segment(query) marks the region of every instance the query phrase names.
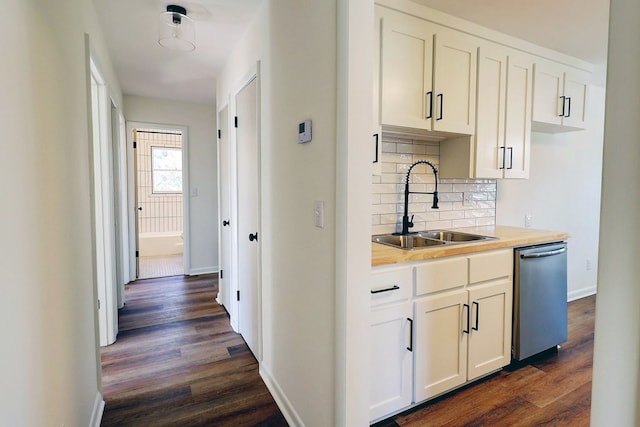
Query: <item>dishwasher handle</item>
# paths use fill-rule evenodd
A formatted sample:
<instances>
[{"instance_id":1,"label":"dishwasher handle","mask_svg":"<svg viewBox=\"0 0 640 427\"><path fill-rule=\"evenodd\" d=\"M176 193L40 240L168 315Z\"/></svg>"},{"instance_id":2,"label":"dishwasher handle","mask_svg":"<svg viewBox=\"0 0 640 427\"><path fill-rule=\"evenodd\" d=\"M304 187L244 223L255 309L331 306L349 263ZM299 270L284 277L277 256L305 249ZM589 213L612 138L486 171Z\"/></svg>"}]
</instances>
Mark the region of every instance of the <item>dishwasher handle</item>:
<instances>
[{"instance_id":1,"label":"dishwasher handle","mask_svg":"<svg viewBox=\"0 0 640 427\"><path fill-rule=\"evenodd\" d=\"M567 247L562 247L562 248L550 251L545 252L533 253L521 253L519 258L524 259L539 258L557 255L564 253L567 251Z\"/></svg>"}]
</instances>

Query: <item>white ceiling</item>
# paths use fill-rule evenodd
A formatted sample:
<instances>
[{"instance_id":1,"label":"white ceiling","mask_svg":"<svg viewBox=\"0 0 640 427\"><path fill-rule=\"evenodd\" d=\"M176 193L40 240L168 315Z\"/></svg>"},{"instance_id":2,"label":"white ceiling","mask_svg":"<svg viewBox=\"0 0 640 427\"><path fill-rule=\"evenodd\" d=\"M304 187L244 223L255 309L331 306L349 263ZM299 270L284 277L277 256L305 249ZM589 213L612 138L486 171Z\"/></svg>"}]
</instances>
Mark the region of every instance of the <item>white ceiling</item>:
<instances>
[{"instance_id":1,"label":"white ceiling","mask_svg":"<svg viewBox=\"0 0 640 427\"><path fill-rule=\"evenodd\" d=\"M215 78L235 44L244 33L263 0L178 0L174 1L160 0L94 0L105 35L113 64L124 94L144 96L207 104L215 104ZM196 30L196 49L192 52L171 51L162 47L157 42L159 16L169 4L177 4L186 8L188 16L194 19Z\"/></svg>"},{"instance_id":2,"label":"white ceiling","mask_svg":"<svg viewBox=\"0 0 640 427\"><path fill-rule=\"evenodd\" d=\"M175 0L94 0L105 34L116 73L125 94L210 104L215 103L215 79L232 48L245 31L263 0ZM598 64L606 62L609 0L412 0L414 1L513 36ZM188 53L167 50L157 44L159 14L166 9L166 4L177 4L186 8L196 25L196 51Z\"/></svg>"}]
</instances>

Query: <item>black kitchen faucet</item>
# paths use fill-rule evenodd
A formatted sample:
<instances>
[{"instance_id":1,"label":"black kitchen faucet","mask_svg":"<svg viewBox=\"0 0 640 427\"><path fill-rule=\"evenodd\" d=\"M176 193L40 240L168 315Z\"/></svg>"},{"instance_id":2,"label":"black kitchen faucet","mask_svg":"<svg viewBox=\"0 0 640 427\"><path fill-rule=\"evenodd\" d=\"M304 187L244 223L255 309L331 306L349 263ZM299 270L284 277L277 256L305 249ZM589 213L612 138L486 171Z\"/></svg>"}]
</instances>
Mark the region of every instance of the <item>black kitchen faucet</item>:
<instances>
[{"instance_id":1,"label":"black kitchen faucet","mask_svg":"<svg viewBox=\"0 0 640 427\"><path fill-rule=\"evenodd\" d=\"M406 175L404 195L404 214L402 220L402 232L393 234L400 235L405 235L412 234L408 229L414 226L413 221L414 214L412 215L410 220L408 214L409 194L433 194L433 200L432 209L438 209L438 172L435 166L430 162L425 160L421 160L414 163L410 166ZM435 179L435 188L433 192L423 192L411 191L409 190L410 180L410 175L413 168L421 163L430 166L433 171Z\"/></svg>"}]
</instances>

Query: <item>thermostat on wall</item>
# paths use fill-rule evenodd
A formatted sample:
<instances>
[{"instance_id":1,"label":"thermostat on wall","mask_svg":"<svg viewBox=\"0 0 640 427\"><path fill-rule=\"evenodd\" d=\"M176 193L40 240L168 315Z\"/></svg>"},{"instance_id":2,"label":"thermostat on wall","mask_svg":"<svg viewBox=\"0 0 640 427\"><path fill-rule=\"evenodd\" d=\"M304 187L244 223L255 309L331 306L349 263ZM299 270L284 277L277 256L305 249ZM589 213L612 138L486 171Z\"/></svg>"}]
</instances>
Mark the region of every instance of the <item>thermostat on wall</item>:
<instances>
[{"instance_id":1,"label":"thermostat on wall","mask_svg":"<svg viewBox=\"0 0 640 427\"><path fill-rule=\"evenodd\" d=\"M309 143L312 139L312 123L309 119L299 124L298 135L298 143L302 144L303 143Z\"/></svg>"}]
</instances>

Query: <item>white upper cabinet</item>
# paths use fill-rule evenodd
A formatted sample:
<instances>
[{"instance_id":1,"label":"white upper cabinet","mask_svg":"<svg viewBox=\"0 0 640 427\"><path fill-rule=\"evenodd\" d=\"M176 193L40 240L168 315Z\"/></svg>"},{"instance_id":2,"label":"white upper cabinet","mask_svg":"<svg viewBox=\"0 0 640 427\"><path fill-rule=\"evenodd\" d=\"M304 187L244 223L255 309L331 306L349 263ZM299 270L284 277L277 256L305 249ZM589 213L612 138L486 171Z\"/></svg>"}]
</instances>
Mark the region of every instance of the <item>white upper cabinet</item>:
<instances>
[{"instance_id":1,"label":"white upper cabinet","mask_svg":"<svg viewBox=\"0 0 640 427\"><path fill-rule=\"evenodd\" d=\"M501 166L504 178L529 178L531 127L532 91L533 77L533 59L529 56L510 53L507 60L507 74L505 110L506 115L505 119L504 148L501 153L503 157Z\"/></svg>"},{"instance_id":2,"label":"white upper cabinet","mask_svg":"<svg viewBox=\"0 0 640 427\"><path fill-rule=\"evenodd\" d=\"M564 75L564 94L567 104L565 115L563 119L563 125L583 129L587 127L586 121L588 86L588 73L579 70L571 69L566 69Z\"/></svg>"},{"instance_id":3,"label":"white upper cabinet","mask_svg":"<svg viewBox=\"0 0 640 427\"><path fill-rule=\"evenodd\" d=\"M379 78L380 108L380 125L404 128L465 134L472 134L475 120L475 93L477 48L472 37L440 27L427 21L384 8L376 7L381 24L381 40L379 48L380 74Z\"/></svg>"},{"instance_id":4,"label":"white upper cabinet","mask_svg":"<svg viewBox=\"0 0 640 427\"><path fill-rule=\"evenodd\" d=\"M433 130L463 134L473 134L475 121L476 79L476 69L478 44L475 39L463 33L440 28L435 36L435 55L433 80L435 102L434 107Z\"/></svg>"},{"instance_id":5,"label":"white upper cabinet","mask_svg":"<svg viewBox=\"0 0 640 427\"><path fill-rule=\"evenodd\" d=\"M491 46L484 46L479 49L478 66L478 93L477 97L478 103L476 123L475 177L492 178L502 178L504 169L504 152L505 114L507 63L507 54L505 50Z\"/></svg>"},{"instance_id":6,"label":"white upper cabinet","mask_svg":"<svg viewBox=\"0 0 640 427\"><path fill-rule=\"evenodd\" d=\"M586 125L586 107L588 88L588 73L553 62L541 60L535 63L534 72L533 117L533 130L544 132L558 132L584 129Z\"/></svg>"},{"instance_id":7,"label":"white upper cabinet","mask_svg":"<svg viewBox=\"0 0 640 427\"><path fill-rule=\"evenodd\" d=\"M433 40L434 34L433 27L426 22L422 20L382 8L377 8L381 19L380 83L381 103L381 124L410 128L431 130L431 119L433 115L432 68L433 54Z\"/></svg>"},{"instance_id":8,"label":"white upper cabinet","mask_svg":"<svg viewBox=\"0 0 640 427\"><path fill-rule=\"evenodd\" d=\"M442 177L453 178L528 178L530 157L531 116L533 66L533 57L513 51L504 47L487 43L481 46L478 51L477 100L475 135L471 139L460 138L443 141L440 147Z\"/></svg>"}]
</instances>

